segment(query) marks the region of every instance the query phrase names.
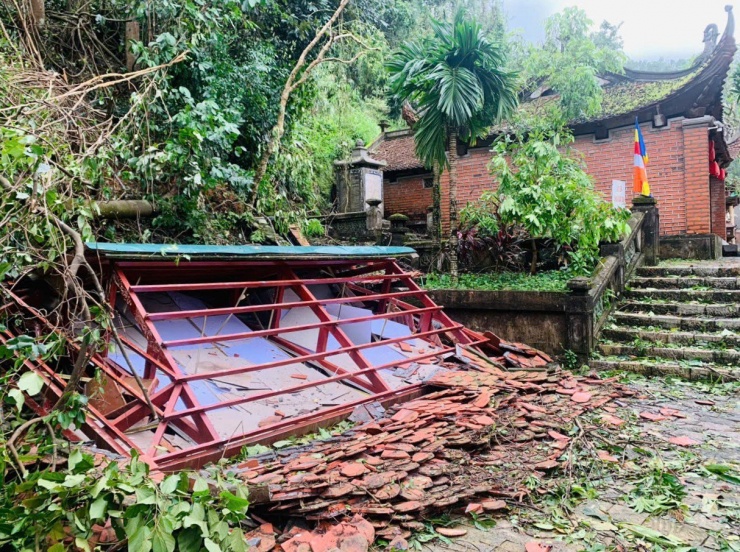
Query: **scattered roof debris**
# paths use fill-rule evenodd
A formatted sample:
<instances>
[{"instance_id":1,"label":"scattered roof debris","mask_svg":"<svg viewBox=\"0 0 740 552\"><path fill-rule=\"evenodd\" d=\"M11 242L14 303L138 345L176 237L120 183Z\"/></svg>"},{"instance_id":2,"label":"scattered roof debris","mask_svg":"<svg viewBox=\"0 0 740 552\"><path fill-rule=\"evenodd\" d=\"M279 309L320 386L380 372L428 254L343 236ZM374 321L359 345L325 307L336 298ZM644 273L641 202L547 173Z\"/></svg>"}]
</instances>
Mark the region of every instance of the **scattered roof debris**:
<instances>
[{"instance_id":1,"label":"scattered roof debris","mask_svg":"<svg viewBox=\"0 0 740 552\"><path fill-rule=\"evenodd\" d=\"M253 510L268 515L291 516L320 522L317 532L323 534L328 520L341 521L360 514L372 524L377 539L407 539L412 530L424 528L419 520L454 509L475 514L506 509L509 503L519 502L531 491L524 483L530 477L538 477L558 466L558 459L576 438L559 433L583 412L598 408L616 398L633 394L630 390L611 379L602 380L595 377L576 377L557 368L546 371L505 371L482 361L472 371L450 370L438 372L427 382L433 392L391 408L385 417L366 423L323 442L283 450L244 463L237 475L251 485L268 485L269 504L253 505ZM318 533L292 531L278 539L285 551L297 550L297 544L311 543ZM588 401L575 399L579 394L588 395ZM316 552L325 548L312 546L309 550Z\"/></svg>"}]
</instances>

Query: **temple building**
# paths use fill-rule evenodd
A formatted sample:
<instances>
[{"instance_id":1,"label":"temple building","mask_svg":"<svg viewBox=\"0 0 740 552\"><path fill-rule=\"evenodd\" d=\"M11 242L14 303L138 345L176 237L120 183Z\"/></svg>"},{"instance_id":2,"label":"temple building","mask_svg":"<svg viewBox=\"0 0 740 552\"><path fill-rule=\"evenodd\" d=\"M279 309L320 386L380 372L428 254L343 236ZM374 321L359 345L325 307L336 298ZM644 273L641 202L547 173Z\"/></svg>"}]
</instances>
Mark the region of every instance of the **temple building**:
<instances>
[{"instance_id":1,"label":"temple building","mask_svg":"<svg viewBox=\"0 0 740 552\"><path fill-rule=\"evenodd\" d=\"M629 207L632 185L635 118L639 121L649 155L648 175L652 193L660 205L661 235L715 234L725 239L727 232L725 170L732 160L728 144L732 141L731 130L723 124L723 89L736 49L732 8L727 6L727 23L721 38L716 24L709 25L704 32L704 49L690 68L672 72L648 72L625 69L623 73L600 75L603 92L601 111L596 117L571 122L569 126L575 137L574 147L582 156L587 172L592 176L595 188L611 202L613 180L625 181L627 185L627 203ZM400 213L421 225L426 223L428 210L432 204L432 174L415 155L413 129L385 132L368 149L373 158L385 163L383 173L383 200L385 215ZM478 141L474 147L459 146L461 157L458 164L458 203L461 207L478 198L483 191L496 188L496 183L486 167L491 157L491 145L501 132L493 132L487 139ZM558 97L544 86L522 98L520 109L532 110ZM445 171L441 178L442 227L447 231L449 226L449 174Z\"/></svg>"}]
</instances>

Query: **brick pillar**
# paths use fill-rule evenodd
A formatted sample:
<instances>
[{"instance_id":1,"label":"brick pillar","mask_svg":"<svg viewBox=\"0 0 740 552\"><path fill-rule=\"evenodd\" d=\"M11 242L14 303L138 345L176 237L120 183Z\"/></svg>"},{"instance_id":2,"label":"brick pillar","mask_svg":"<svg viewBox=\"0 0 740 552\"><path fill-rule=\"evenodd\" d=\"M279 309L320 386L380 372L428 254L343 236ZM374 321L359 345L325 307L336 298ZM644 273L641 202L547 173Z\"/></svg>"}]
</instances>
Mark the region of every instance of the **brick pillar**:
<instances>
[{"instance_id":1,"label":"brick pillar","mask_svg":"<svg viewBox=\"0 0 740 552\"><path fill-rule=\"evenodd\" d=\"M726 196L725 183L715 177L710 176L710 191L711 213L711 233L718 235L722 240L726 239Z\"/></svg>"},{"instance_id":2,"label":"brick pillar","mask_svg":"<svg viewBox=\"0 0 740 552\"><path fill-rule=\"evenodd\" d=\"M687 234L707 234L712 232L712 222L708 159L708 127L715 121L711 116L683 120L684 164L684 177L685 201L687 214Z\"/></svg>"}]
</instances>

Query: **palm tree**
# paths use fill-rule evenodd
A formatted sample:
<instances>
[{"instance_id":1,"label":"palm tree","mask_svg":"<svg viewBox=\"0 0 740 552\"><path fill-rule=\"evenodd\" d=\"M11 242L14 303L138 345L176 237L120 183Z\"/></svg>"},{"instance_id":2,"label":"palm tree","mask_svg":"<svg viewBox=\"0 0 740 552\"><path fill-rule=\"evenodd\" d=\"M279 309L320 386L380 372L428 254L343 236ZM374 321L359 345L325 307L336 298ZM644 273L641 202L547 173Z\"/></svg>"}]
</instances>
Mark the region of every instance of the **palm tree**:
<instances>
[{"instance_id":1,"label":"palm tree","mask_svg":"<svg viewBox=\"0 0 740 552\"><path fill-rule=\"evenodd\" d=\"M391 76L390 80L391 92L400 103L408 101L418 110L419 118L414 126L416 154L427 167L434 170L435 198L439 197L439 176L444 167L449 169L451 235L449 240L450 272L454 282L458 276L457 251L457 150L458 138L471 143L487 134L491 126L511 114L517 107L516 74L505 70L505 54L501 46L489 40L479 24L466 18L464 11L458 10L452 22L432 21L433 33L430 38L404 44L386 64ZM439 212L439 205L435 205L435 211Z\"/></svg>"}]
</instances>

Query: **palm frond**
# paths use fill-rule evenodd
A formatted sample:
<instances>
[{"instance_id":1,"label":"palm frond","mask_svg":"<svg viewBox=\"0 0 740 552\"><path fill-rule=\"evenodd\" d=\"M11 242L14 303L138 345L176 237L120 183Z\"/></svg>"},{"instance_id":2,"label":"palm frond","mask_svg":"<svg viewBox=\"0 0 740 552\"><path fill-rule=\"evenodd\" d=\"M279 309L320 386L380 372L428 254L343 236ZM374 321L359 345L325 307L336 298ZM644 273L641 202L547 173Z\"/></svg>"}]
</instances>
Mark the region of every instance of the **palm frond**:
<instances>
[{"instance_id":1,"label":"palm frond","mask_svg":"<svg viewBox=\"0 0 740 552\"><path fill-rule=\"evenodd\" d=\"M463 126L483 105L484 94L477 76L469 70L463 67L451 67L445 64L438 64L434 71L429 76L436 81L439 92L438 108L444 113L453 126Z\"/></svg>"},{"instance_id":2,"label":"palm frond","mask_svg":"<svg viewBox=\"0 0 740 552\"><path fill-rule=\"evenodd\" d=\"M466 18L463 10L458 10L452 22L432 21L433 37L427 40L407 43L394 54L385 66L391 74L390 90L399 102L409 101L419 108L422 117L414 125L417 156L430 168L436 161L442 166L447 166L446 149L447 135L454 131L464 138L473 140L484 135L491 126L511 114L517 106L517 74L505 71L505 51L499 44L489 41L478 24Z\"/></svg>"}]
</instances>

